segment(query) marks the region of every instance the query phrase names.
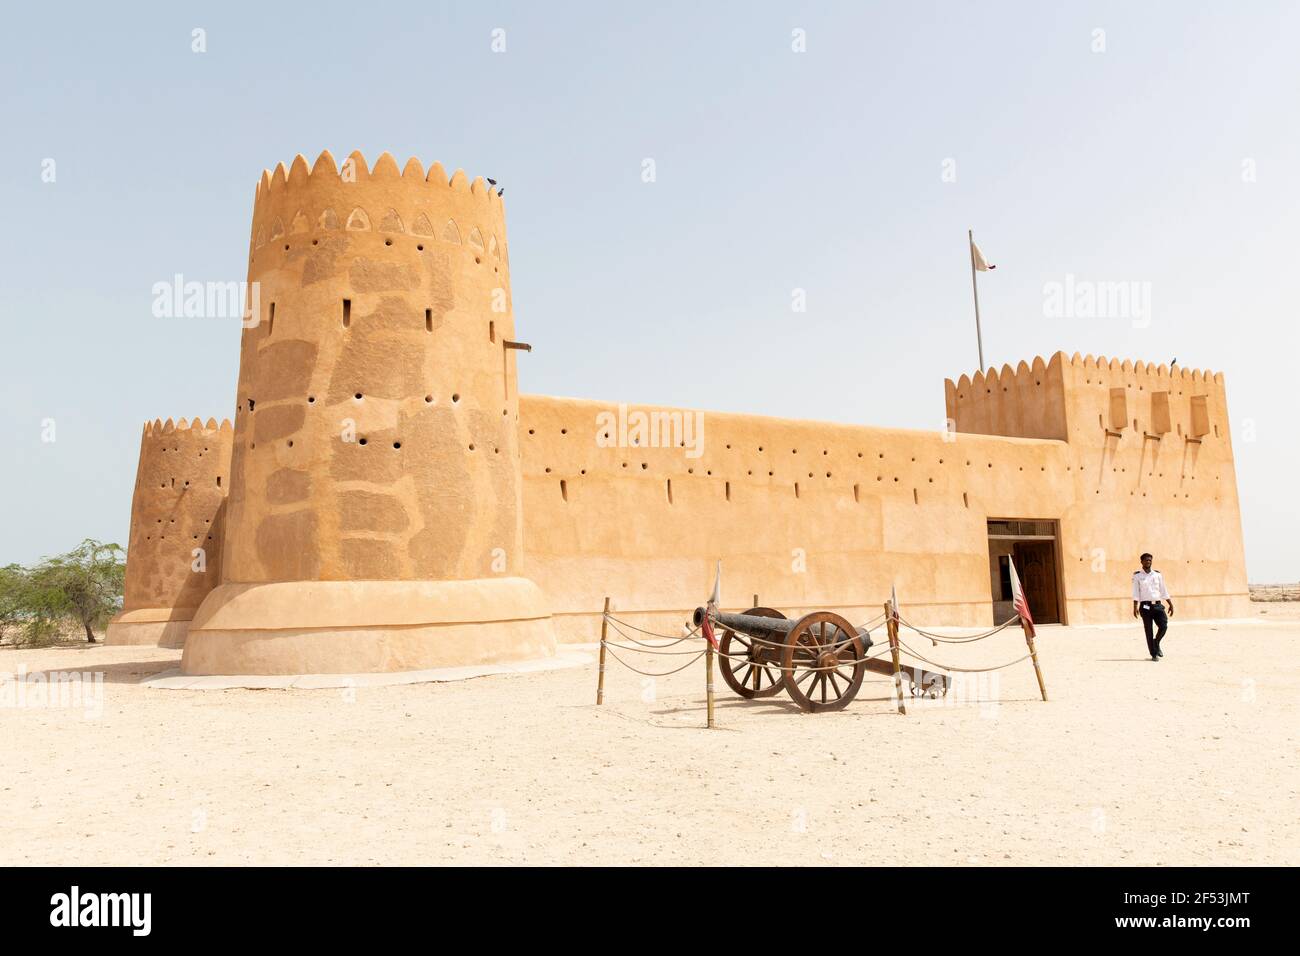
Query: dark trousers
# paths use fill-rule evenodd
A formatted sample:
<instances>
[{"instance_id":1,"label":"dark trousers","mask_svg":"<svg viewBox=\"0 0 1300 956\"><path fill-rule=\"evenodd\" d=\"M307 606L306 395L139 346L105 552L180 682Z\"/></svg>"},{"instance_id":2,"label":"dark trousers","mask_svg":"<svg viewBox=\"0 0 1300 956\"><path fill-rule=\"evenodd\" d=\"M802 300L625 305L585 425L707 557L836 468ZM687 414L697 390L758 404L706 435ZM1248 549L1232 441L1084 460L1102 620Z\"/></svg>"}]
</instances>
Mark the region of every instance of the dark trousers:
<instances>
[{"instance_id":1,"label":"dark trousers","mask_svg":"<svg viewBox=\"0 0 1300 956\"><path fill-rule=\"evenodd\" d=\"M1138 608L1143 622L1148 649L1151 657L1156 658L1160 640L1164 637L1167 630L1168 621L1164 606L1158 602L1142 602ZM1157 630L1153 638L1153 622Z\"/></svg>"}]
</instances>

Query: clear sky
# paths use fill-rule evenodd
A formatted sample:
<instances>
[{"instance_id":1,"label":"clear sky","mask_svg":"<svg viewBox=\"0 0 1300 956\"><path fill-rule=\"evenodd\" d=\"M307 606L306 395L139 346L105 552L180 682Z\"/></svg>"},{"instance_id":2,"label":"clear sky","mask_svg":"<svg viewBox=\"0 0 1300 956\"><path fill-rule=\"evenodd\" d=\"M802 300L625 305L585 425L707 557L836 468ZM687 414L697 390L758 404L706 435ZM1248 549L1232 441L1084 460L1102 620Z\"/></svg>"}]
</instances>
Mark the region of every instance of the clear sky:
<instances>
[{"instance_id":1,"label":"clear sky","mask_svg":"<svg viewBox=\"0 0 1300 956\"><path fill-rule=\"evenodd\" d=\"M977 367L965 230L971 228L997 272L980 277L986 356L990 365L1065 350L1209 367L1226 375L1251 581L1300 580L1297 254L1300 250L1300 4L1292 3L337 3L16 4L7 8L0 43L0 281L0 462L0 562L34 560L91 536L125 543L141 423L152 418L232 415L240 329L235 321L154 318L151 287L177 273L204 281L243 280L254 186L262 169L303 154L389 151L496 178L505 186L517 332L536 349L518 363L523 391L904 427L942 427L943 379ZM1044 284L1081 280L1150 283L1149 318L1061 318L1046 314ZM806 290L807 313L792 313L793 289ZM792 51L793 30L806 30L806 53ZM656 182L642 182L644 159L655 160ZM193 29L205 30L206 52L193 52ZM44 420L54 419L56 441L41 441ZM505 30L505 53L491 50L496 28Z\"/></svg>"}]
</instances>

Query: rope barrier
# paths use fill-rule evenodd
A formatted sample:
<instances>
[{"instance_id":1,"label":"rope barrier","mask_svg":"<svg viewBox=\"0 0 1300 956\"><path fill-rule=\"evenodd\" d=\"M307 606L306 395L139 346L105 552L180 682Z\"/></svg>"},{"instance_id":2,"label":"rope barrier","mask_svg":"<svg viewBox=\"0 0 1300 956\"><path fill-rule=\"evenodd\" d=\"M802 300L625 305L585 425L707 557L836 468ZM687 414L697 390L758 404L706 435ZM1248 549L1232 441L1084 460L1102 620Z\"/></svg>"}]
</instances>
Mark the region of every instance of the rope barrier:
<instances>
[{"instance_id":1,"label":"rope barrier","mask_svg":"<svg viewBox=\"0 0 1300 956\"><path fill-rule=\"evenodd\" d=\"M707 655L708 727L713 725L713 656L724 658L730 663L724 674L732 681L742 665L781 673L781 682L790 681L793 687L810 674L829 673L844 678L843 667L853 671L888 654L893 655L893 671L896 681L905 675L913 697L941 695L951 686L951 673L985 673L1008 668L1027 660L1033 660L1043 699L1048 700L1029 629L1026 638L1031 652L1009 662L981 668L960 667L933 661L904 642L898 634L900 625L937 643L962 644L984 640L1020 622L1019 614L985 632L962 636L941 635L916 626L896 613L880 613L858 626L852 634L833 624L831 642L791 645L788 633L785 641L773 641L724 628L724 640L729 646L732 637L746 649L743 653L721 651L721 641L707 644L703 649L669 650L689 640L715 640L708 627L713 618L679 636L647 630L609 614L610 600L607 596L602 614L601 652L597 704L603 701L605 653L633 673L652 678L667 677L685 670ZM663 656L689 656L682 665L663 672L651 672L633 666L613 651L614 647L627 652ZM920 665L899 662L898 653L904 651L915 660L946 673L930 675L943 678L942 682L925 681ZM890 632L890 641L871 653L870 628L884 622ZM865 645L862 655L843 661L839 655L850 648L855 638ZM628 644L608 640L606 630L610 625ZM634 637L622 628L659 640L654 644ZM899 713L904 714L902 685L898 685ZM834 663L826 666L820 663L826 653L833 655ZM832 639L836 632L845 636L840 642ZM821 638L826 639L825 623L821 624ZM785 666L787 653L792 664ZM813 637L811 626L805 636Z\"/></svg>"},{"instance_id":2,"label":"rope barrier","mask_svg":"<svg viewBox=\"0 0 1300 956\"><path fill-rule=\"evenodd\" d=\"M700 653L695 649L686 650L671 651L665 650L658 650L644 646L628 645L606 640L606 647L618 648L626 651L645 654L656 656L683 656Z\"/></svg>"},{"instance_id":3,"label":"rope barrier","mask_svg":"<svg viewBox=\"0 0 1300 956\"><path fill-rule=\"evenodd\" d=\"M672 635L655 632L640 628L612 615L601 615L613 624L623 626L649 636L656 637L675 643L679 643L690 638L700 636L700 627L695 627L686 635L677 638ZM857 627L859 633L870 630L872 626L881 623L886 615L880 613ZM779 647L785 645L766 641L758 638L750 638L750 640L762 643L767 646ZM642 643L625 634L624 637L636 643Z\"/></svg>"},{"instance_id":4,"label":"rope barrier","mask_svg":"<svg viewBox=\"0 0 1300 956\"><path fill-rule=\"evenodd\" d=\"M915 632L932 640L947 643L967 643L987 638L1019 622L1019 616L1011 618L988 631L979 634L954 637L936 634L917 627L899 616L899 622Z\"/></svg>"},{"instance_id":5,"label":"rope barrier","mask_svg":"<svg viewBox=\"0 0 1300 956\"><path fill-rule=\"evenodd\" d=\"M632 652L663 656L684 656L694 654L696 658L702 653L693 650L671 651L662 649L680 643L680 639L667 645L650 645L629 638L636 646L630 646L606 640L606 646ZM879 652L841 661L834 665L797 667L800 672L811 672L834 671L844 667L854 667L867 661L877 659L889 651L888 645L884 645ZM719 650L714 653L718 656L737 663L779 670L783 670L780 661L758 661L746 654L724 653ZM808 647L802 647L798 650L805 655L804 660L815 659L820 652ZM842 641L827 648L833 653L837 653L850 642ZM762 641L765 645L776 648L784 648L788 645ZM627 663L614 655L616 660L628 667ZM618 627L614 625L615 630L627 637Z\"/></svg>"},{"instance_id":6,"label":"rope barrier","mask_svg":"<svg viewBox=\"0 0 1300 956\"><path fill-rule=\"evenodd\" d=\"M665 644L650 644L644 641L640 641L623 631L618 625L611 623L614 629L620 636L643 649L645 653L659 653L674 654L691 653L691 651L670 651L666 649L690 639L693 635L674 640L669 639ZM605 643L614 643L608 641Z\"/></svg>"},{"instance_id":7,"label":"rope barrier","mask_svg":"<svg viewBox=\"0 0 1300 956\"><path fill-rule=\"evenodd\" d=\"M692 660L688 661L680 667L674 669L667 672L658 673L643 671L628 664L620 658L613 651L609 651L611 657L630 670L643 676L656 677L666 677L684 670L693 664L707 652L703 651L698 652Z\"/></svg>"},{"instance_id":8,"label":"rope barrier","mask_svg":"<svg viewBox=\"0 0 1300 956\"><path fill-rule=\"evenodd\" d=\"M941 664L931 661L900 640L899 645L921 661L944 670L963 673L980 673L1003 669L1030 659L1031 655L1027 654L1013 661L993 667L981 668L964 668Z\"/></svg>"},{"instance_id":9,"label":"rope barrier","mask_svg":"<svg viewBox=\"0 0 1300 956\"><path fill-rule=\"evenodd\" d=\"M699 635L700 629L697 627L692 629L688 634L678 637L671 635L645 630L620 619L615 618L611 615L606 614L602 617L612 623L626 627L644 634L677 643ZM629 640L636 640L628 637Z\"/></svg>"},{"instance_id":10,"label":"rope barrier","mask_svg":"<svg viewBox=\"0 0 1300 956\"><path fill-rule=\"evenodd\" d=\"M659 674L644 671L634 668L611 651L611 655L622 665L644 676L667 676L680 672L706 652L693 650L671 651L666 649L701 636L698 626L682 637L674 637L640 628L612 615L602 615L626 641L630 641L633 646L607 641L606 646L636 653L643 653L661 656L694 656L681 667ZM956 637L935 634L914 625L899 616L899 623L927 638L953 644L968 643L988 638L1019 622L1019 616L1013 617L990 630L979 634ZM1007 663L985 668L965 668L933 661L899 639L899 646L917 660L943 671L962 673L981 673L1004 669L1029 659L1033 655L1027 654ZM878 652L838 662L834 665L796 667L799 672L826 672L853 667L884 656L890 650L886 643ZM716 655L735 663L779 670L784 670L779 661L756 660L748 654L724 653L717 651ZM784 650L787 644L754 637L736 635L741 644ZM659 638L667 643L657 645L638 640L622 630L620 625L646 635ZM859 631L867 630L870 625L885 619L886 615L882 613L859 627ZM834 654L849 641L842 641L827 648ZM818 652L810 648L800 648L801 652L815 659Z\"/></svg>"}]
</instances>

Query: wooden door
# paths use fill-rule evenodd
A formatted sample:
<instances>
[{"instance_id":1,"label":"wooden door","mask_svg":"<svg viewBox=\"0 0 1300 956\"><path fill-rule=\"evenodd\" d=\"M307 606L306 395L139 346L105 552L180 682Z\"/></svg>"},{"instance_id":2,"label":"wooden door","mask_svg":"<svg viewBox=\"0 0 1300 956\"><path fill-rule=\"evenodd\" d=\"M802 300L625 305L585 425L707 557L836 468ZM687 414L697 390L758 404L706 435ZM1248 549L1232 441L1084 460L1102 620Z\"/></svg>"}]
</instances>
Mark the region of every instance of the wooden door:
<instances>
[{"instance_id":1,"label":"wooden door","mask_svg":"<svg viewBox=\"0 0 1300 956\"><path fill-rule=\"evenodd\" d=\"M1054 541L1026 541L1014 543L1014 559L1034 622L1044 624L1060 622Z\"/></svg>"}]
</instances>

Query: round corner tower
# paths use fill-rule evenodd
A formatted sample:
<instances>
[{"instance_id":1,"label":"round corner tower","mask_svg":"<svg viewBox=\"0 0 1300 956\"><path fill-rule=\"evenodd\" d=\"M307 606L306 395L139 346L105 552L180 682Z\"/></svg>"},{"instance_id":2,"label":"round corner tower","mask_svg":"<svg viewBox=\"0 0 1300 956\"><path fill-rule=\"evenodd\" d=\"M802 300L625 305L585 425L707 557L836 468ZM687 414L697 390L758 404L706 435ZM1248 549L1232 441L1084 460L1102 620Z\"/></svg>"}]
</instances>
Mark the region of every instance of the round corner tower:
<instances>
[{"instance_id":1,"label":"round corner tower","mask_svg":"<svg viewBox=\"0 0 1300 956\"><path fill-rule=\"evenodd\" d=\"M539 588L518 574L522 547L521 484L513 321L502 201L483 181L410 160L402 171L387 152L369 170L358 152L338 166L327 151L309 169L303 157L262 176L255 196L249 264L250 310L242 337L222 581L197 614L182 664L186 673L341 673L402 670L542 656L555 648L551 620Z\"/></svg>"},{"instance_id":2,"label":"round corner tower","mask_svg":"<svg viewBox=\"0 0 1300 956\"><path fill-rule=\"evenodd\" d=\"M233 426L227 421L182 420L155 421L144 426L132 506L122 612L110 622L105 642L112 644L155 644L168 647L183 646L190 622L202 601L220 581L225 502L229 484Z\"/></svg>"}]
</instances>

